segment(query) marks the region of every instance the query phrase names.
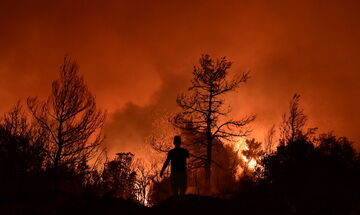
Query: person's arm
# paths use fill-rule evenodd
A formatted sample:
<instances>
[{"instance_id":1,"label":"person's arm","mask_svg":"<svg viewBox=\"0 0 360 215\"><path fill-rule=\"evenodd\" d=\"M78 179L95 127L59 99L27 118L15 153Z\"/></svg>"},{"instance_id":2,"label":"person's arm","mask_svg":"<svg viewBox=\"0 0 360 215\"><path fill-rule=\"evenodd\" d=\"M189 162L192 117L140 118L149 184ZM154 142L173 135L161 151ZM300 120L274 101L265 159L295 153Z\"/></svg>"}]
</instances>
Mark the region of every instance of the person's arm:
<instances>
[{"instance_id":1,"label":"person's arm","mask_svg":"<svg viewBox=\"0 0 360 215\"><path fill-rule=\"evenodd\" d=\"M170 161L170 158L169 153L166 160L164 163L162 168L160 172L160 177L162 177L163 173L168 165Z\"/></svg>"}]
</instances>

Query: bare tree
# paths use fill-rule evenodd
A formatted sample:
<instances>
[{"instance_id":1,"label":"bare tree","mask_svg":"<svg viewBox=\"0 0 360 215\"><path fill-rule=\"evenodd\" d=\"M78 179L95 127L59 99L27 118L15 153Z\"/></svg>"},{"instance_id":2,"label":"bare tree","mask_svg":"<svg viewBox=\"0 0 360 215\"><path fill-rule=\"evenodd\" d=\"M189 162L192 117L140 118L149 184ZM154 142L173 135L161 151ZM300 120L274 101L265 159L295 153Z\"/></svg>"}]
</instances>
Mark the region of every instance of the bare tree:
<instances>
[{"instance_id":1,"label":"bare tree","mask_svg":"<svg viewBox=\"0 0 360 215\"><path fill-rule=\"evenodd\" d=\"M27 99L27 104L30 111L38 126L42 128L48 139L45 149L47 156L51 161L55 170L61 165L74 164L84 160L88 161L95 153L98 147L103 140L103 136L101 131L105 120L105 113L97 109L94 96L90 92L84 82L84 78L78 75L78 66L76 62L66 57L65 58L63 64L60 68L60 78L52 82L52 92L46 101L39 101L36 97Z\"/></svg>"},{"instance_id":2,"label":"bare tree","mask_svg":"<svg viewBox=\"0 0 360 215\"><path fill-rule=\"evenodd\" d=\"M195 66L193 72L192 86L188 90L188 94L179 94L177 98L177 104L183 111L179 113L174 117L174 124L181 129L189 131L195 135L202 136L205 141L197 141L197 147L205 149L205 154L201 153L198 158L204 160L205 176L205 182L208 187L210 185L212 157L212 152L214 139L225 140L230 141L237 137L242 137L247 135L249 131L245 126L255 119L255 115L250 115L238 120L226 120L225 118L232 110L228 107L224 107L224 95L237 89L241 83L245 83L249 78L249 73L243 73L240 77L229 80L227 79L228 73L232 63L224 57L214 60L208 55L202 55L199 62L201 66Z\"/></svg>"},{"instance_id":3,"label":"bare tree","mask_svg":"<svg viewBox=\"0 0 360 215\"><path fill-rule=\"evenodd\" d=\"M152 183L155 181L159 181L159 163L154 160L153 159L151 163L146 163L142 160L137 160L135 163L136 180L135 184L136 190L136 195L138 202L139 202L144 205L149 205L150 203L149 192L151 188Z\"/></svg>"},{"instance_id":4,"label":"bare tree","mask_svg":"<svg viewBox=\"0 0 360 215\"><path fill-rule=\"evenodd\" d=\"M305 130L305 126L307 121L307 117L304 113L304 111L300 106L300 95L295 93L289 103L289 115L284 114L283 117L283 121L281 126L280 127L281 136L280 139L280 144L287 144L293 142L297 139L301 137L307 137L310 135L314 134L317 129L318 128L308 128L306 132Z\"/></svg>"},{"instance_id":5,"label":"bare tree","mask_svg":"<svg viewBox=\"0 0 360 215\"><path fill-rule=\"evenodd\" d=\"M20 103L18 100L17 104L12 107L10 111L3 115L1 124L4 128L7 131L12 135L16 136L17 135L22 135L27 137L32 136L31 133L32 129L33 129L30 125L29 121L26 116Z\"/></svg>"},{"instance_id":6,"label":"bare tree","mask_svg":"<svg viewBox=\"0 0 360 215\"><path fill-rule=\"evenodd\" d=\"M265 154L269 155L270 154L273 152L274 144L274 143L273 139L276 132L275 129L275 125L276 124L272 125L270 129L266 132L264 140L264 150Z\"/></svg>"}]
</instances>

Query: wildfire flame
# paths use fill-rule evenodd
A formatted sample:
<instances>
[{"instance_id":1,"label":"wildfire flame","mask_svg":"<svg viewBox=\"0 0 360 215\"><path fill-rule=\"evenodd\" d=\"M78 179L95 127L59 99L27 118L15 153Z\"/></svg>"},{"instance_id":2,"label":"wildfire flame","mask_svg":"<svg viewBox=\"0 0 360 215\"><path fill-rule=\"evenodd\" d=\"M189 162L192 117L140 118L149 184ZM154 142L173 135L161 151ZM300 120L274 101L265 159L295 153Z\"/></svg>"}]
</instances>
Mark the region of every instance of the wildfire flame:
<instances>
[{"instance_id":1,"label":"wildfire flame","mask_svg":"<svg viewBox=\"0 0 360 215\"><path fill-rule=\"evenodd\" d=\"M244 156L242 156L242 159L246 162L249 169L254 170L257 163L254 159L251 159L250 161Z\"/></svg>"},{"instance_id":2,"label":"wildfire flame","mask_svg":"<svg viewBox=\"0 0 360 215\"><path fill-rule=\"evenodd\" d=\"M231 143L231 146L235 152L236 152L239 159L243 161L246 166L247 170L253 171L255 168L257 164L256 160L252 158L252 159L249 160L246 156L245 157L242 153L243 150L247 150L248 148L246 144L246 139L242 138L237 142L233 143ZM244 171L245 167L240 163L239 163L236 169L236 178L239 179L242 175Z\"/></svg>"}]
</instances>

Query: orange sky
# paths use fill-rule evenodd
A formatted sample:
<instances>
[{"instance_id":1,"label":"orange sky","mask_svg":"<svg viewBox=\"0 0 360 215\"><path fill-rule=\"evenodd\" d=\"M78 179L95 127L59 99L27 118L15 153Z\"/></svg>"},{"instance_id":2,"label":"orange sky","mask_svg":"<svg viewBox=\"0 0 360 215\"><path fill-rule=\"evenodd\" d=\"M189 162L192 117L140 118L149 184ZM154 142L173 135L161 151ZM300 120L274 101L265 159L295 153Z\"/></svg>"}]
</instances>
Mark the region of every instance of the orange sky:
<instances>
[{"instance_id":1,"label":"orange sky","mask_svg":"<svg viewBox=\"0 0 360 215\"><path fill-rule=\"evenodd\" d=\"M311 126L318 126L323 132L332 130L338 135L344 135L359 143L360 111L359 55L360 43L360 6L358 1L279 1L194 1L158 1L142 0L122 1L118 0L104 1L85 0L81 1L68 0L56 1L43 0L33 1L15 1L1 0L0 7L0 112L5 111L19 99L37 95L44 97L49 93L51 80L57 77L57 70L65 54L77 59L80 69L92 91L96 95L99 106L108 110L108 122L106 127L107 143L111 152L131 150L136 152L150 132L155 113L176 110L175 95L189 86L192 68L202 53L208 53L214 57L227 56L233 63L233 72L251 71L252 79L230 98L234 117L247 113L256 113L258 117L253 124L253 136L260 138L273 123L278 125L292 95L295 91L302 95L302 103Z\"/></svg>"}]
</instances>

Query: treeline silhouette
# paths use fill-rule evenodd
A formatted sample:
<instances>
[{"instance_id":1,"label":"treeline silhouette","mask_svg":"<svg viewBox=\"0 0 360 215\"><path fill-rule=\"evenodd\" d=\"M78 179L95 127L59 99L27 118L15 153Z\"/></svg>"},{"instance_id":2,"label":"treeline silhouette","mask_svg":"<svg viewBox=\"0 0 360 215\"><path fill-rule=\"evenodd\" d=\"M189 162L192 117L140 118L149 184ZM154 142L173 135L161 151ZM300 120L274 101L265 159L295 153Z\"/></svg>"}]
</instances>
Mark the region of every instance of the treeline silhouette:
<instances>
[{"instance_id":1,"label":"treeline silhouette","mask_svg":"<svg viewBox=\"0 0 360 215\"><path fill-rule=\"evenodd\" d=\"M316 128L309 128L305 129L307 117L299 106L300 95L296 94L290 102L289 115L284 115L281 127L281 136L276 151L270 153L263 156L261 161L262 169L258 169L256 174L257 180L253 183L275 201L283 202L293 214L359 214L360 210L359 204L360 180L360 154L353 148L353 143L345 137L337 137L331 133L316 135Z\"/></svg>"},{"instance_id":2,"label":"treeline silhouette","mask_svg":"<svg viewBox=\"0 0 360 215\"><path fill-rule=\"evenodd\" d=\"M188 195L181 201L170 199L169 177L160 178L158 164L146 165L135 161L135 155L130 152L119 152L114 159L109 159L101 146L103 140L102 127L105 120L105 113L97 109L95 101L78 72L77 64L66 57L64 63L60 68L60 78L53 82L51 96L44 102L34 98L28 99L26 109L19 102L8 112L4 114L0 121L0 213L5 214L143 214L326 214L360 214L360 154L354 148L354 143L344 137L338 137L331 133L317 135L317 128L307 128L307 117L300 105L300 95L296 94L290 101L288 113L284 114L279 129L274 126L270 129L263 142L241 135L244 141L245 148L238 148L224 143L226 139L214 136L210 141L208 133L196 129L197 123L188 123L196 120L188 116L189 112L178 115L175 122L184 141L184 147L188 149L191 155L188 170ZM206 55L202 57L203 67L202 74L212 78L205 71L213 71L210 58ZM223 70L218 77L225 78L230 66L223 57L218 63ZM159 139L154 138L151 145L158 151L167 152L166 141L153 143ZM241 127L255 119L252 115L242 121L228 121L236 127ZM191 106L183 95L178 101L183 106ZM225 137L233 136L238 137L232 129ZM201 129L212 126L205 121ZM227 87L230 91L236 85L232 85ZM229 131L218 129L219 133ZM276 135L278 129L279 139ZM245 80L239 79L239 83Z\"/></svg>"}]
</instances>

